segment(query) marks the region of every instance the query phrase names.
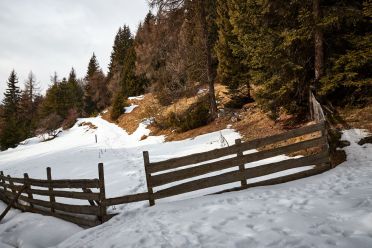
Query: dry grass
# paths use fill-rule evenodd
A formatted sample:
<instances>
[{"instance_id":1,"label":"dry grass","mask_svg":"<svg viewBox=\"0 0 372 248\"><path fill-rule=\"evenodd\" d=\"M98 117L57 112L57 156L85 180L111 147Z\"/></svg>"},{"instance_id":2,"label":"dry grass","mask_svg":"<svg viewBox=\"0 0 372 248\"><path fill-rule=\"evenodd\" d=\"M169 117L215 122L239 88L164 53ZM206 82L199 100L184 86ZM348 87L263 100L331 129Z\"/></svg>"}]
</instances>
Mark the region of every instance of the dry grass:
<instances>
[{"instance_id":1,"label":"dry grass","mask_svg":"<svg viewBox=\"0 0 372 248\"><path fill-rule=\"evenodd\" d=\"M97 126L96 126L90 122L82 122L78 125L79 127L84 126L88 127L88 129L97 129Z\"/></svg>"},{"instance_id":2,"label":"dry grass","mask_svg":"<svg viewBox=\"0 0 372 248\"><path fill-rule=\"evenodd\" d=\"M354 128L365 129L372 133L372 104L362 108L354 108L336 109L339 114L340 118L340 123L336 126L339 128L347 129Z\"/></svg>"},{"instance_id":3,"label":"dry grass","mask_svg":"<svg viewBox=\"0 0 372 248\"><path fill-rule=\"evenodd\" d=\"M220 113L219 118L205 126L184 132L178 133L171 129L161 129L156 125L151 125L148 127L151 131L151 135L165 135L167 141L173 141L191 138L204 134L221 130L230 126L241 134L243 141L247 141L282 133L288 130L311 124L312 123L304 123L300 125L289 127L284 126L285 121L292 117L282 115L279 121L274 121L267 116L255 103L246 104L243 108L239 110L225 109L224 106L230 100L227 94L227 89L221 85L216 85L215 89L219 105L219 109L223 109ZM143 100L132 100L128 103L139 105L131 113L123 115L115 122L130 134L134 132L142 121L147 118L153 117L158 120L165 117L172 112L181 112L186 110L191 104L195 103L202 94L189 97L185 97L178 100L173 104L169 106L161 106L151 93L145 95ZM372 132L372 105L361 109L349 109L339 110L340 116L344 121L344 125L355 128L363 128ZM260 149L270 149L314 138L319 137L320 133L315 133L306 135L267 146ZM290 154L293 155L302 155L315 153L316 149L309 149L305 152ZM109 111L102 117L111 122ZM207 86L199 86L199 89L205 89L203 95L207 93Z\"/></svg>"}]
</instances>

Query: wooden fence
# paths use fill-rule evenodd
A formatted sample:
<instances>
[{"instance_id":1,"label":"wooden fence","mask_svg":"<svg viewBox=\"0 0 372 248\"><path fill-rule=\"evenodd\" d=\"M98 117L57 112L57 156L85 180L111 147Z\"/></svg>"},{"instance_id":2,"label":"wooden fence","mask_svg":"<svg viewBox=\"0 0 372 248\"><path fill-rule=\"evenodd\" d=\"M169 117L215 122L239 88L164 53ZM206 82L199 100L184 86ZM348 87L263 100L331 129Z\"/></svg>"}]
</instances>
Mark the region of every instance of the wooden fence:
<instances>
[{"instance_id":1,"label":"wooden fence","mask_svg":"<svg viewBox=\"0 0 372 248\"><path fill-rule=\"evenodd\" d=\"M111 216L106 214L104 177L103 164L98 164L99 179L85 179L63 180L53 180L51 170L48 166L47 171L47 179L36 179L30 178L26 172L23 178L17 178L9 176L5 176L1 170L0 175L0 199L12 206L21 210L31 212L57 217L85 227L95 226L107 220ZM61 203L57 202L56 197L68 198L78 200L86 201L90 205L76 205ZM70 189L76 189L73 191ZM80 189L80 191L75 190Z\"/></svg>"},{"instance_id":2,"label":"wooden fence","mask_svg":"<svg viewBox=\"0 0 372 248\"><path fill-rule=\"evenodd\" d=\"M330 168L329 153L329 149L325 119L321 106L310 91L310 108L311 116L315 124L280 134L243 143L239 139L235 141L235 145L228 147L157 162L150 162L148 151L143 152L148 191L149 204L154 206L155 200L203 189L236 182L240 182L240 187L232 189L233 190L251 187L281 183L302 178L320 173ZM267 162L255 167L246 168L245 164L254 162L285 154L289 154L314 148L312 154L303 157L290 159L273 163ZM312 169L288 175L260 181L253 183L247 183L247 179L251 179L265 176L291 169L299 168L305 166L314 166ZM201 178L200 176L221 171L227 169L233 170L219 174ZM282 146L277 144L285 142L292 138L296 142ZM298 142L304 135L312 138ZM254 149L257 152L245 154L243 153ZM274 147L272 148L262 150L263 147ZM163 187L159 190L154 190L158 187ZM178 183L183 180L189 180L184 182ZM217 158L222 160L215 161ZM192 179L198 177L198 179Z\"/></svg>"},{"instance_id":3,"label":"wooden fence","mask_svg":"<svg viewBox=\"0 0 372 248\"><path fill-rule=\"evenodd\" d=\"M242 143L240 139L236 140L234 145L228 147L157 162L150 162L148 150L143 152L144 162L148 192L107 199L107 205L123 204L140 201L148 200L151 207L155 204L155 200L203 189L236 182L240 182L240 187L224 190L223 192L251 187L276 184L290 181L321 173L330 168L329 151L325 118L322 108L311 92L310 106L311 116L315 123L311 125L283 133ZM264 162L259 166L246 168L246 164L286 154L292 154L300 151L305 152L306 156L292 158L274 163ZM311 169L287 175L264 180L249 184L246 180L270 175L280 172L306 166L314 166ZM227 169L232 171L210 176L210 173L217 173ZM245 154L243 152L256 150L256 152Z\"/></svg>"},{"instance_id":4,"label":"wooden fence","mask_svg":"<svg viewBox=\"0 0 372 248\"><path fill-rule=\"evenodd\" d=\"M329 150L326 125L324 114L320 105L311 92L310 97L311 113L314 123L310 125L283 133L242 143L240 139L236 140L234 145L227 147L157 162L150 162L148 150L143 152L145 170L148 192L111 198L106 198L105 191L103 164L99 164L99 179L75 180L52 180L50 168L47 169L47 180L31 179L25 173L24 178L13 178L0 174L0 197L5 201L22 210L54 216L73 222L82 226L93 226L101 223L114 216L107 214L107 207L115 205L124 204L141 201L149 201L150 206L154 205L156 200L194 191L236 182L240 182L240 187L228 189L217 193L254 187L282 183L318 174L330 169ZM295 173L254 182L247 182L247 180L272 175L276 173L307 166L312 168ZM90 205L74 205L57 203L55 197L60 197L87 200ZM264 160L280 155L290 155L301 151L305 156L299 157L292 157L288 159L276 162L268 162ZM83 192L54 190L58 188L80 188ZM35 195L49 196L49 201L35 199ZM249 167L245 165L257 161L262 161L259 166ZM14 198L20 193L22 189L25 195L20 195L20 201ZM47 190L35 189L34 186L47 188ZM91 190L97 189L98 193Z\"/></svg>"}]
</instances>

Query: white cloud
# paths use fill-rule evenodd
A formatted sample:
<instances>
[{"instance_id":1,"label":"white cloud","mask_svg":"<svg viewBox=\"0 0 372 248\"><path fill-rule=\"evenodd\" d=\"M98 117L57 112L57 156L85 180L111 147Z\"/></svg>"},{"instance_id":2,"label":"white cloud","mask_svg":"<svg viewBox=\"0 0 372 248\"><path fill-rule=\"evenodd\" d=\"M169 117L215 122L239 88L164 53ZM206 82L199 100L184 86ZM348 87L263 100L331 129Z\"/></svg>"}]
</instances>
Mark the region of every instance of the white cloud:
<instances>
[{"instance_id":1,"label":"white cloud","mask_svg":"<svg viewBox=\"0 0 372 248\"><path fill-rule=\"evenodd\" d=\"M125 24L130 26L133 33L149 9L146 0L65 0L61 1L53 0L14 0L10 1L0 1L0 99L2 98L7 79L12 69L16 70L21 83L25 80L29 72L33 71L44 90L49 83L50 76L56 71L60 77L67 76L71 68L74 67L79 77L83 77L90 57L95 52L102 68L106 72L115 35L119 27Z\"/></svg>"}]
</instances>

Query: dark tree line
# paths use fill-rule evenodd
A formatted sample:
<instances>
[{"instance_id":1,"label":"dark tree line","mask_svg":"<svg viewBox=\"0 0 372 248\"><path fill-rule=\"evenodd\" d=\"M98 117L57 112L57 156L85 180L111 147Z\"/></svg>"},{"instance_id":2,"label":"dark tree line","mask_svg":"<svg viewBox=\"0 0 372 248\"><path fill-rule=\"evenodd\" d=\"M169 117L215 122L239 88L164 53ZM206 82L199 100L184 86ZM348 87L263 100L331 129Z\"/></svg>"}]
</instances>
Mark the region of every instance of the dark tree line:
<instances>
[{"instance_id":1,"label":"dark tree line","mask_svg":"<svg viewBox=\"0 0 372 248\"><path fill-rule=\"evenodd\" d=\"M239 98L255 101L274 119L284 112L303 120L308 112L308 95L311 88L324 103L335 105L363 105L371 102L372 94L372 3L367 0L292 0L284 1L260 0L148 0L150 6L157 10L156 14L148 13L134 35L126 25L120 27L115 37L107 76L103 73L94 54L89 62L86 77L78 79L73 68L67 78L59 79L55 73L45 96L39 95L35 77L31 72L26 82L24 90L20 90L18 79L14 70L9 77L3 102L0 106L0 144L2 149L14 146L28 137L64 126L68 128L73 125L77 117L95 115L111 105L111 117L114 121L122 114L128 97L141 94L147 91L152 92L163 106L170 104L179 98L188 95L195 84L205 84L209 90L208 96L190 110L188 119L196 119L190 113L201 113L202 119L195 123L206 123L217 117L217 106L213 83L219 82L227 86L232 99ZM182 118L175 117L179 123L184 122Z\"/></svg>"}]
</instances>

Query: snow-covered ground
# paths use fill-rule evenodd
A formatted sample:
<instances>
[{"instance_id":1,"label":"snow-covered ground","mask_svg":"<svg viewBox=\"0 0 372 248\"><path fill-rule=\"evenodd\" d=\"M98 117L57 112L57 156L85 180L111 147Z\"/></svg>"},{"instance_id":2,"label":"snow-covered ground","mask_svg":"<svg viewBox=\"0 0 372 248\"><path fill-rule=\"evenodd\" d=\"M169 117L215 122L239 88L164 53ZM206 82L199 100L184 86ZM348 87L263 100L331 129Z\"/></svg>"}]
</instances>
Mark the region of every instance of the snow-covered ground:
<instances>
[{"instance_id":1,"label":"snow-covered ground","mask_svg":"<svg viewBox=\"0 0 372 248\"><path fill-rule=\"evenodd\" d=\"M355 143L364 135L360 130L350 130L345 132L343 138L351 141L351 146L345 148L349 160L332 170L320 175L280 185L255 188L237 192L203 197L169 203L162 203L150 208L124 212L107 223L98 227L80 232L59 245L58 247L346 247L363 247L368 248L372 247L372 144L361 146Z\"/></svg>"},{"instance_id":2,"label":"snow-covered ground","mask_svg":"<svg viewBox=\"0 0 372 248\"><path fill-rule=\"evenodd\" d=\"M344 138L351 141L351 146L345 148L349 160L333 170L317 176L276 186L262 187L231 193L201 197L197 197L232 185L196 192L158 201L154 207L147 207L147 202L143 202L119 206L108 210L121 213L105 224L88 230L83 230L75 225L49 217L12 210L8 216L0 223L0 247L50 247L61 243L57 247L271 247L372 247L372 149L371 145L360 146L355 143L365 134L358 130L350 130L344 133ZM28 140L25 145L0 153L0 169L6 174L21 176L27 171L32 178L46 178L46 166L52 167L53 178L94 178L98 177L97 164L102 161L105 166L105 178L108 197L137 193L146 191L142 154L143 150L149 150L151 162L212 149L219 148L223 145L221 134L230 145L240 135L233 130L227 129L183 141L164 143L164 137L150 137L141 141L141 136L150 134L144 121L131 136L115 125L98 118L81 119L70 131L65 131L55 140L42 143L36 138ZM90 122L98 128L93 129L78 125L84 122ZM286 159L286 156L277 156L273 161ZM57 201L68 202L65 198L57 198ZM95 134L98 140L95 144ZM6 207L2 204L0 210Z\"/></svg>"}]
</instances>

